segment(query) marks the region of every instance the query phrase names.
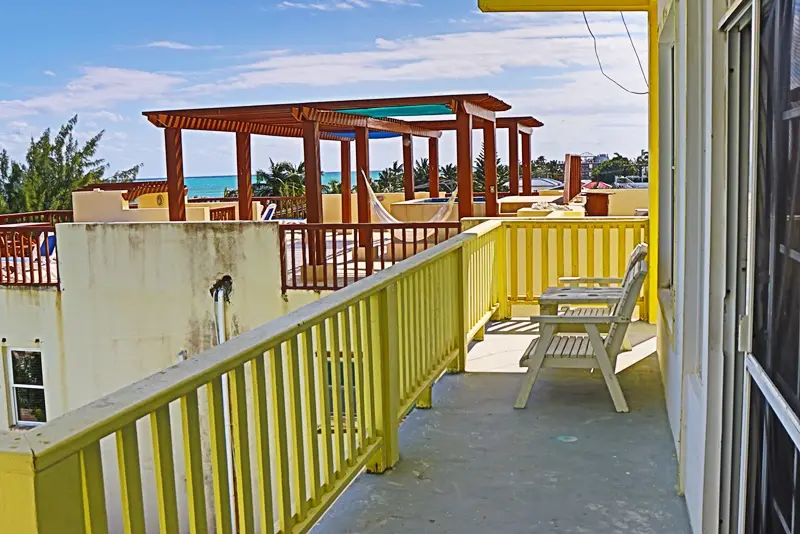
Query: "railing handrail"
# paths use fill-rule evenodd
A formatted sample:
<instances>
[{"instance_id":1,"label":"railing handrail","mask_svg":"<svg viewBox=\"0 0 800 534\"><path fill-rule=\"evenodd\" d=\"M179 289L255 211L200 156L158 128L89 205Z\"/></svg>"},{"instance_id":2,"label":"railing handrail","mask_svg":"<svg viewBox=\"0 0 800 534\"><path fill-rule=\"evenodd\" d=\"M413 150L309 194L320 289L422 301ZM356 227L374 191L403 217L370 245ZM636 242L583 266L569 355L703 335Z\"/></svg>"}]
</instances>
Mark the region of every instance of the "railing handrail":
<instances>
[{"instance_id":1,"label":"railing handrail","mask_svg":"<svg viewBox=\"0 0 800 534\"><path fill-rule=\"evenodd\" d=\"M43 210L41 211L24 212L18 213L0 214L0 225L13 224L8 222L9 220L18 219L28 219L32 217L43 216L73 216L73 210Z\"/></svg>"},{"instance_id":2,"label":"railing handrail","mask_svg":"<svg viewBox=\"0 0 800 534\"><path fill-rule=\"evenodd\" d=\"M175 365L61 416L41 426L33 433L0 432L0 452L34 454L37 472L50 466L151 413L157 408L179 399L207 384L212 376L219 376L233 370L254 357L306 330L312 325L333 316L367 296L378 292L405 276L418 271L438 258L464 246L468 242L498 227L500 223L495 220L480 225L322 298ZM29 450L19 450L21 438L27 442Z\"/></svg>"},{"instance_id":3,"label":"railing handrail","mask_svg":"<svg viewBox=\"0 0 800 534\"><path fill-rule=\"evenodd\" d=\"M312 229L335 229L339 230L356 229L382 229L387 230L415 228L441 229L448 228L460 228L460 222L444 221L446 222L412 222L390 223L287 223L280 225L296 229L301 229L305 228Z\"/></svg>"},{"instance_id":4,"label":"railing handrail","mask_svg":"<svg viewBox=\"0 0 800 534\"><path fill-rule=\"evenodd\" d=\"M186 200L191 203L192 202L198 203L205 202L211 203L216 202L237 202L239 197L193 197ZM305 196L253 196L252 200L256 201L267 200L305 200Z\"/></svg>"}]
</instances>

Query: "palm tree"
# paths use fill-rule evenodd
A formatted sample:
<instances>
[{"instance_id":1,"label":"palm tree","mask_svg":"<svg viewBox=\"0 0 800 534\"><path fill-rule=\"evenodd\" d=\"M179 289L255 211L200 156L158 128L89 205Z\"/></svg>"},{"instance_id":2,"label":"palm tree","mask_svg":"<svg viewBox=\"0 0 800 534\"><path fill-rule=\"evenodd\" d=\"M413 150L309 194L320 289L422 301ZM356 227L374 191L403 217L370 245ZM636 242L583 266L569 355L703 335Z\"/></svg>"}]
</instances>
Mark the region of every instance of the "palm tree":
<instances>
[{"instance_id":1,"label":"palm tree","mask_svg":"<svg viewBox=\"0 0 800 534\"><path fill-rule=\"evenodd\" d=\"M327 184L323 184L322 189L323 194L340 194L342 191L342 186L341 181L333 180Z\"/></svg>"},{"instance_id":2,"label":"palm tree","mask_svg":"<svg viewBox=\"0 0 800 534\"><path fill-rule=\"evenodd\" d=\"M301 163L296 166L287 161L275 162L271 158L269 172L260 169L256 171L256 181L253 185L253 196L301 196L305 195L305 170L304 163Z\"/></svg>"},{"instance_id":3,"label":"palm tree","mask_svg":"<svg viewBox=\"0 0 800 534\"><path fill-rule=\"evenodd\" d=\"M456 165L452 164L447 164L447 165L440 167L440 190L447 192L452 192L456 189L458 182L458 171Z\"/></svg>"},{"instance_id":4,"label":"palm tree","mask_svg":"<svg viewBox=\"0 0 800 534\"><path fill-rule=\"evenodd\" d=\"M391 192L403 192L403 165L396 160L392 165L392 166L380 171L379 175L373 186L374 191L386 193Z\"/></svg>"},{"instance_id":5,"label":"palm tree","mask_svg":"<svg viewBox=\"0 0 800 534\"><path fill-rule=\"evenodd\" d=\"M426 191L429 187L429 160L426 158L422 158L415 162L413 173L414 179L414 187L415 191L419 190Z\"/></svg>"}]
</instances>

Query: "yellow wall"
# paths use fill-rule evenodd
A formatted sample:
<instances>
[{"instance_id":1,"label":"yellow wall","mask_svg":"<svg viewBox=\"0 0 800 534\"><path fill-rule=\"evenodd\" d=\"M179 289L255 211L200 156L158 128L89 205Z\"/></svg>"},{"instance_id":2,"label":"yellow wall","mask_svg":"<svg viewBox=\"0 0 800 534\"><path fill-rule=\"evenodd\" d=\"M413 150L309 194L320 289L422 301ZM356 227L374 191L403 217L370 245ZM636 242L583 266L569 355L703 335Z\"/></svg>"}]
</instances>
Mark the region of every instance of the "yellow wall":
<instances>
[{"instance_id":1,"label":"yellow wall","mask_svg":"<svg viewBox=\"0 0 800 534\"><path fill-rule=\"evenodd\" d=\"M649 195L649 189L616 189L609 199L609 216L635 216L635 209L648 209L650 200Z\"/></svg>"},{"instance_id":2,"label":"yellow wall","mask_svg":"<svg viewBox=\"0 0 800 534\"><path fill-rule=\"evenodd\" d=\"M323 199L323 221L327 223L331 223L350 222L354 223L358 222L357 193L351 193L351 221L342 221L341 202L341 194L328 194L322 195ZM405 201L404 193L376 193L376 195L385 209L391 213L391 207L393 203ZM429 198L429 193L425 192L416 192L414 198ZM377 218L372 217L373 222L379 222Z\"/></svg>"},{"instance_id":3,"label":"yellow wall","mask_svg":"<svg viewBox=\"0 0 800 534\"><path fill-rule=\"evenodd\" d=\"M121 192L117 191L85 191L72 193L73 203L73 214L75 222L164 222L169 221L168 207L161 208L157 207L133 209L128 209L128 202L122 199ZM205 205L187 205L186 212L187 221L210 221L209 208ZM153 194L153 199L149 201L147 205L157 205Z\"/></svg>"}]
</instances>

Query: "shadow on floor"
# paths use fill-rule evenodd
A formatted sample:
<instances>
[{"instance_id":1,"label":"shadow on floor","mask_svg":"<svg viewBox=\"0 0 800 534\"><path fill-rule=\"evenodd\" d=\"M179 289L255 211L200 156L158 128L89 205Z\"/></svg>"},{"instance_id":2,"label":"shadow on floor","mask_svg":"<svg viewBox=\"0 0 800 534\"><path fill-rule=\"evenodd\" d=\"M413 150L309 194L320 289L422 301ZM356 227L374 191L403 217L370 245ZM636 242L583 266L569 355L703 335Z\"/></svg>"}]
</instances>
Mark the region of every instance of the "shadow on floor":
<instances>
[{"instance_id":1,"label":"shadow on floor","mask_svg":"<svg viewBox=\"0 0 800 534\"><path fill-rule=\"evenodd\" d=\"M600 373L543 369L525 411L511 408L522 376L518 374L480 371L491 359L503 366L520 355L531 336L489 336L471 349L467 374L445 376L435 385L433 410L414 410L400 430L401 460L394 470L384 475L361 475L315 528L314 533L399 533L403 532L482 533L690 533L684 500L676 494L676 459L664 405L663 391L655 356L645 357L618 375L632 411L628 414L616 414Z\"/></svg>"}]
</instances>

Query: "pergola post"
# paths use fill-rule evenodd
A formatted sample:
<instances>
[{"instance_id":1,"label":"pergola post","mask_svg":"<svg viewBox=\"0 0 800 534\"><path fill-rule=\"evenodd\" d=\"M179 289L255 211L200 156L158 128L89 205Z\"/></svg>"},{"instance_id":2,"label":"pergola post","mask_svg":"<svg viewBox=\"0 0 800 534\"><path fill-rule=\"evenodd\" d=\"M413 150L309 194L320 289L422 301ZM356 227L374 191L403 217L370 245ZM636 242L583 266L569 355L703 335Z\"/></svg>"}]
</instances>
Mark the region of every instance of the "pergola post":
<instances>
[{"instance_id":1,"label":"pergola post","mask_svg":"<svg viewBox=\"0 0 800 534\"><path fill-rule=\"evenodd\" d=\"M472 150L472 115L460 108L458 111L456 120L457 146L458 188L458 196L459 218L473 217L473 173Z\"/></svg>"},{"instance_id":2,"label":"pergola post","mask_svg":"<svg viewBox=\"0 0 800 534\"><path fill-rule=\"evenodd\" d=\"M413 173L414 169L413 146L413 140L411 134L403 134L402 138L403 148L403 175L404 197L406 201L415 199L414 182L414 177Z\"/></svg>"},{"instance_id":3,"label":"pergola post","mask_svg":"<svg viewBox=\"0 0 800 534\"><path fill-rule=\"evenodd\" d=\"M352 223L351 198L351 149L350 142L341 141L341 148L341 223Z\"/></svg>"},{"instance_id":4,"label":"pergola post","mask_svg":"<svg viewBox=\"0 0 800 534\"><path fill-rule=\"evenodd\" d=\"M513 123L508 127L509 135L509 189L511 195L519 195L519 154L518 147L519 137L517 124Z\"/></svg>"},{"instance_id":5,"label":"pergola post","mask_svg":"<svg viewBox=\"0 0 800 534\"><path fill-rule=\"evenodd\" d=\"M362 127L356 127L355 134L356 170L358 223L362 224L371 222L371 215L366 180L368 180L370 171L369 166L369 132L368 128ZM359 233L359 240L360 246L367 246L370 237L364 232Z\"/></svg>"},{"instance_id":6,"label":"pergola post","mask_svg":"<svg viewBox=\"0 0 800 534\"><path fill-rule=\"evenodd\" d=\"M498 215L497 165L496 148L496 126L494 122L490 121L484 121L483 125L484 149L485 198L486 216L493 217Z\"/></svg>"},{"instance_id":7,"label":"pergola post","mask_svg":"<svg viewBox=\"0 0 800 534\"><path fill-rule=\"evenodd\" d=\"M251 138L249 133L236 132L236 141L237 173L238 198L239 220L252 220L252 183L251 160Z\"/></svg>"},{"instance_id":8,"label":"pergola post","mask_svg":"<svg viewBox=\"0 0 800 534\"><path fill-rule=\"evenodd\" d=\"M307 211L307 223L322 223L322 216L321 178L320 163L320 136L319 123L314 121L303 121L305 180Z\"/></svg>"},{"instance_id":9,"label":"pergola post","mask_svg":"<svg viewBox=\"0 0 800 534\"><path fill-rule=\"evenodd\" d=\"M428 139L429 155L429 196L432 198L439 198L439 155L438 138L432 137Z\"/></svg>"},{"instance_id":10,"label":"pergola post","mask_svg":"<svg viewBox=\"0 0 800 534\"><path fill-rule=\"evenodd\" d=\"M186 221L186 211L184 177L182 154L182 143L181 130L174 128L165 128L165 145L168 201L170 221Z\"/></svg>"},{"instance_id":11,"label":"pergola post","mask_svg":"<svg viewBox=\"0 0 800 534\"><path fill-rule=\"evenodd\" d=\"M521 149L522 163L522 194L528 196L532 195L531 170L531 135L527 133L521 133L522 151Z\"/></svg>"}]
</instances>

